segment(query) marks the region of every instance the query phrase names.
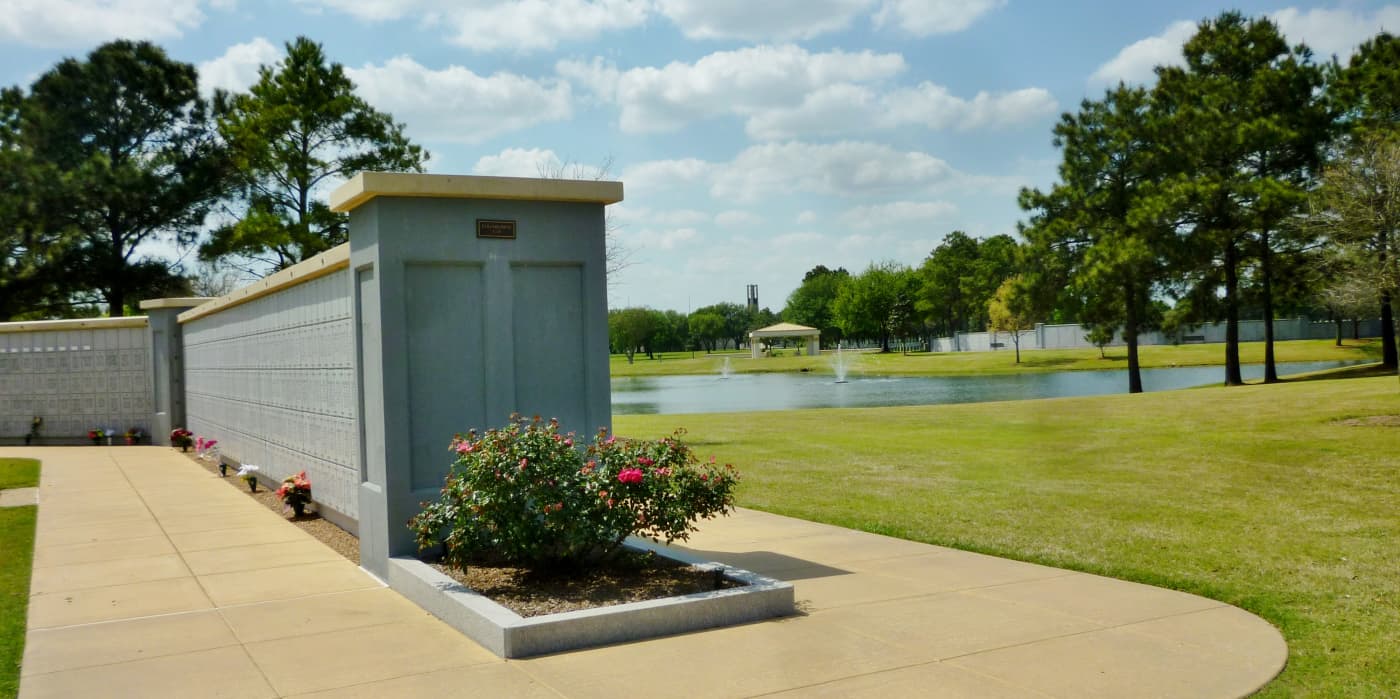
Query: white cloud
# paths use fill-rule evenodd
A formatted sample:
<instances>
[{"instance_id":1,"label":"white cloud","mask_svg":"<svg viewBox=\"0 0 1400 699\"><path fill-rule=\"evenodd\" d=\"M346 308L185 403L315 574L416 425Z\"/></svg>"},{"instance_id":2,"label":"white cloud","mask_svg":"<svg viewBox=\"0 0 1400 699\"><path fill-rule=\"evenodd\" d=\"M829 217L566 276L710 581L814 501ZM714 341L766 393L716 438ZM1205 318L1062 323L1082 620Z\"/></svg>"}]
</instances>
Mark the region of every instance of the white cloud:
<instances>
[{"instance_id":1,"label":"white cloud","mask_svg":"<svg viewBox=\"0 0 1400 699\"><path fill-rule=\"evenodd\" d=\"M331 9L348 14L365 21L375 21L396 20L414 12L430 10L433 2L414 2L410 0L293 0L296 4L305 6L318 13L324 9Z\"/></svg>"},{"instance_id":2,"label":"white cloud","mask_svg":"<svg viewBox=\"0 0 1400 699\"><path fill-rule=\"evenodd\" d=\"M745 149L731 162L725 165L711 184L711 194L717 198L751 202L770 194L811 193L835 196L850 196L927 187L952 179L956 173L946 162L920 151L899 151L882 144L846 141L830 144L813 144L797 142L759 144Z\"/></svg>"},{"instance_id":3,"label":"white cloud","mask_svg":"<svg viewBox=\"0 0 1400 699\"><path fill-rule=\"evenodd\" d=\"M692 226L709 221L711 217L707 213L693 209L661 210L629 207L623 204L617 204L608 208L609 215L618 222L624 224L641 224L645 226L683 227Z\"/></svg>"},{"instance_id":4,"label":"white cloud","mask_svg":"<svg viewBox=\"0 0 1400 699\"><path fill-rule=\"evenodd\" d=\"M658 190L671 189L706 181L717 168L714 164L693 158L642 162L623 171L622 179L631 193L640 190Z\"/></svg>"},{"instance_id":5,"label":"white cloud","mask_svg":"<svg viewBox=\"0 0 1400 699\"><path fill-rule=\"evenodd\" d=\"M906 64L899 54L879 54L869 51L853 53L838 50L813 54L795 45L753 47L712 53L693 63L673 62L661 68L643 67L621 71L597 58L590 62L562 61L557 64L558 73L590 88L601 100L616 102L621 107L620 126L624 131L633 133L672 130L695 119L731 114L750 115L765 109L799 102L806 93L830 83L883 81L905 70Z\"/></svg>"},{"instance_id":6,"label":"white cloud","mask_svg":"<svg viewBox=\"0 0 1400 699\"><path fill-rule=\"evenodd\" d=\"M742 210L727 210L717 214L714 218L715 223L721 227L730 228L746 228L756 226L763 222L763 218L751 212Z\"/></svg>"},{"instance_id":7,"label":"white cloud","mask_svg":"<svg viewBox=\"0 0 1400 699\"><path fill-rule=\"evenodd\" d=\"M897 201L883 204L857 206L843 212L839 218L842 223L850 227L862 230L868 230L906 227L910 224L923 224L947 221L958 213L957 205L944 201Z\"/></svg>"},{"instance_id":8,"label":"white cloud","mask_svg":"<svg viewBox=\"0 0 1400 699\"><path fill-rule=\"evenodd\" d=\"M812 53L793 45L753 47L712 53L692 63L673 62L663 67L643 67L621 70L603 61L560 61L555 68L563 76L591 90L600 100L619 105L619 126L624 132L639 133L674 130L694 120L727 116L744 117L747 135L759 140L778 140L916 125L934 129L1001 128L1053 115L1058 106L1047 90L1030 88L1004 93L980 92L969 100L951 94L945 87L926 82L913 87L892 88L885 84L908 67L899 54L830 52Z\"/></svg>"},{"instance_id":9,"label":"white cloud","mask_svg":"<svg viewBox=\"0 0 1400 699\"><path fill-rule=\"evenodd\" d=\"M115 38L138 39L164 39L182 36L185 31L199 26L205 19L200 0L8 0L0 5L0 40L46 47L80 47Z\"/></svg>"},{"instance_id":10,"label":"white cloud","mask_svg":"<svg viewBox=\"0 0 1400 699\"><path fill-rule=\"evenodd\" d=\"M1121 80L1130 83L1143 83L1153 79L1155 66L1180 65L1184 62L1181 53L1181 46L1195 33L1196 23L1189 21L1179 21L1172 24L1159 35L1139 40L1121 50L1114 58L1103 64L1092 74L1091 81L1098 83L1115 83Z\"/></svg>"},{"instance_id":11,"label":"white cloud","mask_svg":"<svg viewBox=\"0 0 1400 699\"><path fill-rule=\"evenodd\" d=\"M356 69L347 69L347 73L356 84L358 93L371 103L407 124L408 131L420 139L460 143L476 143L504 133L551 121L567 120L572 114L571 90L568 83L556 80L538 80L502 72L483 77L462 66L450 66L437 70L426 68L407 56L399 56L380 66L369 65Z\"/></svg>"},{"instance_id":12,"label":"white cloud","mask_svg":"<svg viewBox=\"0 0 1400 699\"><path fill-rule=\"evenodd\" d=\"M819 217L817 213L811 210L804 210L798 214L795 220L798 224L804 225L813 223L819 220Z\"/></svg>"},{"instance_id":13,"label":"white cloud","mask_svg":"<svg viewBox=\"0 0 1400 699\"><path fill-rule=\"evenodd\" d=\"M873 0L764 0L758 3L751 0L657 0L657 10L677 25L685 36L692 39L741 39L754 41L807 39L846 28L855 16L867 10Z\"/></svg>"},{"instance_id":14,"label":"white cloud","mask_svg":"<svg viewBox=\"0 0 1400 699\"><path fill-rule=\"evenodd\" d=\"M1006 4L1006 0L885 0L873 17L873 22L877 28L895 26L909 34L920 37L958 32L966 29L981 16Z\"/></svg>"},{"instance_id":15,"label":"white cloud","mask_svg":"<svg viewBox=\"0 0 1400 699\"><path fill-rule=\"evenodd\" d=\"M952 204L938 201L922 202L923 198L950 193L966 194L1013 193L1030 182L1025 177L968 174L957 170L944 161L925 152L898 150L883 144L853 141L819 144L792 141L749 146L727 162L711 162L694 159L649 161L626 168L622 177L630 192L646 190L649 196L659 190L693 191L705 187L712 198L748 204L773 196L815 195L849 200L894 195L911 199L867 210L867 216L884 216L883 221L952 215L956 210ZM805 209L795 219L799 225L821 222L823 214ZM737 214L717 223L746 221Z\"/></svg>"},{"instance_id":16,"label":"white cloud","mask_svg":"<svg viewBox=\"0 0 1400 699\"><path fill-rule=\"evenodd\" d=\"M553 49L563 41L589 41L606 32L631 28L643 24L650 12L650 0L298 0L301 5L316 11L328 9L346 13L364 21L377 22L416 18L421 26L445 29L449 42L476 51L499 51L521 53Z\"/></svg>"},{"instance_id":17,"label":"white cloud","mask_svg":"<svg viewBox=\"0 0 1400 699\"><path fill-rule=\"evenodd\" d=\"M263 37L258 37L248 42L230 46L220 57L198 64L200 88L202 93L209 96L216 88L235 92L245 90L257 81L259 66L273 64L282 58L282 50Z\"/></svg>"},{"instance_id":18,"label":"white cloud","mask_svg":"<svg viewBox=\"0 0 1400 699\"><path fill-rule=\"evenodd\" d=\"M1306 43L1320 59L1328 59L1334 54L1344 58L1349 57L1361 43L1383 30L1394 32L1400 29L1400 6L1390 5L1381 8L1370 16L1343 9L1323 9L1319 8L1303 11L1293 8L1288 8L1271 13L1270 17L1291 41Z\"/></svg>"},{"instance_id":19,"label":"white cloud","mask_svg":"<svg viewBox=\"0 0 1400 699\"><path fill-rule=\"evenodd\" d=\"M1057 102L1046 89L1028 88L1006 93L980 92L969 100L952 95L945 87L924 81L916 87L896 89L881 95L863 86L840 84L820 88L806 95L801 104L791 108L772 109L752 116L746 124L749 136L760 139L787 139L805 135L844 133L875 128L896 128L909 125L918 125L937 130L952 129L963 131L981 128L1006 128L1054 115L1058 108Z\"/></svg>"},{"instance_id":20,"label":"white cloud","mask_svg":"<svg viewBox=\"0 0 1400 699\"><path fill-rule=\"evenodd\" d=\"M476 175L515 177L539 177L541 172L548 168L557 166L562 163L554 151L547 149L528 149L510 148L502 151L498 154L480 157L472 169L472 173Z\"/></svg>"},{"instance_id":21,"label":"white cloud","mask_svg":"<svg viewBox=\"0 0 1400 699\"><path fill-rule=\"evenodd\" d=\"M1322 9L1300 10L1291 6L1271 13L1268 17L1277 24L1290 43L1306 43L1323 61L1335 54L1345 59L1363 42L1383 30L1395 31L1400 25L1400 6L1389 5L1369 14L1346 9ZM1171 24L1160 34L1137 41L1121 50L1118 54L1095 70L1091 77L1091 83L1110 84L1121 80L1130 83L1147 83L1155 79L1154 66L1183 66L1182 45L1195 34L1197 23L1189 21L1179 21Z\"/></svg>"}]
</instances>

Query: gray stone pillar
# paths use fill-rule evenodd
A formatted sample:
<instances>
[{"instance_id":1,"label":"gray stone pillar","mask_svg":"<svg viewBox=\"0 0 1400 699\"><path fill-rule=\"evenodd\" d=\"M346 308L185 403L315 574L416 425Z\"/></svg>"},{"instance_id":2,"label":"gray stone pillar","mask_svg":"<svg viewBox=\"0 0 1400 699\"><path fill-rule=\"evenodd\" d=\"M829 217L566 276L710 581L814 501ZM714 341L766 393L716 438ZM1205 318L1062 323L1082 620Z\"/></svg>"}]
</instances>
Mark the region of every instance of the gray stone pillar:
<instances>
[{"instance_id":1,"label":"gray stone pillar","mask_svg":"<svg viewBox=\"0 0 1400 699\"><path fill-rule=\"evenodd\" d=\"M359 527L362 566L386 578L388 557L415 554L414 540L406 524L424 501L436 498L453 459L448 447L454 434L502 425L511 413L559 418L562 428L585 437L610 423L604 206L622 200L622 183L608 182L405 174L361 173L331 194L332 210L350 212L351 278L355 331L360 455Z\"/></svg>"},{"instance_id":2,"label":"gray stone pillar","mask_svg":"<svg viewBox=\"0 0 1400 699\"><path fill-rule=\"evenodd\" d=\"M147 313L151 364L149 375L152 400L151 444L169 446L169 436L172 428L186 424L183 337L178 317L180 313L214 299L191 297L187 298L168 298L144 300L139 307Z\"/></svg>"}]
</instances>

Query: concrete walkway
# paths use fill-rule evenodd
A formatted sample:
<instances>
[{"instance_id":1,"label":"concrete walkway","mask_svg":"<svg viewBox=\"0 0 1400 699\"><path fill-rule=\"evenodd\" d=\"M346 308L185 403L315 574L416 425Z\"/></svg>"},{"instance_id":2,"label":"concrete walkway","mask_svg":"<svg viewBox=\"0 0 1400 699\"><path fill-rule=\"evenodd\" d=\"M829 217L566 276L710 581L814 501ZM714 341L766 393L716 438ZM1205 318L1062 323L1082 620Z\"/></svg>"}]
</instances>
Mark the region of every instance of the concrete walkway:
<instances>
[{"instance_id":1,"label":"concrete walkway","mask_svg":"<svg viewBox=\"0 0 1400 699\"><path fill-rule=\"evenodd\" d=\"M735 697L772 694L797 697L1234 697L1249 694L1279 672L1286 658L1286 646L1274 627L1234 607L1182 593L845 530L746 510L706 526L690 547L727 562L793 581L803 613L797 617L519 661L502 661L430 616L289 523L171 450L152 447L0 448L2 456L30 456L43 460L36 550L21 689L21 699L88 696L229 697Z\"/></svg>"}]
</instances>

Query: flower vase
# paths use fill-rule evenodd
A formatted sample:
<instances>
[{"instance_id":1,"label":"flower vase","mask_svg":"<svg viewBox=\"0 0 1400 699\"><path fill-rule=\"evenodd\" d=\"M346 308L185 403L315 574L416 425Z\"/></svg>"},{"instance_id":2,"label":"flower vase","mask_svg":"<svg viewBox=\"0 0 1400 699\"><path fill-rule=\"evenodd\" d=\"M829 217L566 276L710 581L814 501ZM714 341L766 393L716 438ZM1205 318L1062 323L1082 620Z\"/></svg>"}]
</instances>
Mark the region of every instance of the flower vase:
<instances>
[{"instance_id":1,"label":"flower vase","mask_svg":"<svg viewBox=\"0 0 1400 699\"><path fill-rule=\"evenodd\" d=\"M257 491L257 480L254 478L247 478L246 481L251 492L256 493Z\"/></svg>"},{"instance_id":2,"label":"flower vase","mask_svg":"<svg viewBox=\"0 0 1400 699\"><path fill-rule=\"evenodd\" d=\"M219 469L221 477L226 477L228 468L227 464L220 462L219 465Z\"/></svg>"},{"instance_id":3,"label":"flower vase","mask_svg":"<svg viewBox=\"0 0 1400 699\"><path fill-rule=\"evenodd\" d=\"M299 502L295 502L291 504L295 519L304 516L305 507L305 503Z\"/></svg>"},{"instance_id":4,"label":"flower vase","mask_svg":"<svg viewBox=\"0 0 1400 699\"><path fill-rule=\"evenodd\" d=\"M128 445L134 445L137 443L137 439L133 437L126 437L124 442Z\"/></svg>"}]
</instances>

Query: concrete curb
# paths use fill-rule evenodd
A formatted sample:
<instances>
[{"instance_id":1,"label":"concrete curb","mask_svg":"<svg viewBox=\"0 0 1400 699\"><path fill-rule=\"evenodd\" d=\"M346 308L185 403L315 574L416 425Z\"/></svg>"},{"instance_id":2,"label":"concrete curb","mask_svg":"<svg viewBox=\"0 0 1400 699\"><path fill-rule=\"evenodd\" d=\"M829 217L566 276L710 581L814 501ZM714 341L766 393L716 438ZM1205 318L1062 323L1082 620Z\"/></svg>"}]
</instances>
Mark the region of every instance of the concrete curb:
<instances>
[{"instance_id":1,"label":"concrete curb","mask_svg":"<svg viewBox=\"0 0 1400 699\"><path fill-rule=\"evenodd\" d=\"M525 618L465 587L414 557L391 557L388 581L392 588L487 649L504 658L519 658L662 636L789 615L794 612L794 590L791 584L718 563L702 562L661 545L629 539L628 545L710 570L722 570L726 578L747 583L742 587L535 617Z\"/></svg>"}]
</instances>

